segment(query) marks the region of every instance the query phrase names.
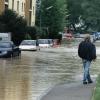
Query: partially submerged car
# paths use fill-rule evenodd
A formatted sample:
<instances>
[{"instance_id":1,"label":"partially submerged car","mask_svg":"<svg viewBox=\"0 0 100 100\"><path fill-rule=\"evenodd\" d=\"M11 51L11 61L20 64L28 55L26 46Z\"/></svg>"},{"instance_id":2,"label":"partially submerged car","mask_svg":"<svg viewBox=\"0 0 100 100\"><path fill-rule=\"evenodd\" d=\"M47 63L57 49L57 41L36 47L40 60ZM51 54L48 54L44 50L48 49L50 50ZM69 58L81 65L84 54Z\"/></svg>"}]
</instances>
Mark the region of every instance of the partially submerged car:
<instances>
[{"instance_id":1,"label":"partially submerged car","mask_svg":"<svg viewBox=\"0 0 100 100\"><path fill-rule=\"evenodd\" d=\"M11 41L0 41L0 58L5 57L10 57L19 56L21 53L21 49L20 51L19 47L15 46L13 42Z\"/></svg>"},{"instance_id":2,"label":"partially submerged car","mask_svg":"<svg viewBox=\"0 0 100 100\"><path fill-rule=\"evenodd\" d=\"M49 47L53 46L53 42L52 39L39 39L39 46L43 48L49 48Z\"/></svg>"},{"instance_id":3,"label":"partially submerged car","mask_svg":"<svg viewBox=\"0 0 100 100\"><path fill-rule=\"evenodd\" d=\"M95 39L96 40L100 40L100 32L94 32L93 35Z\"/></svg>"},{"instance_id":4,"label":"partially submerged car","mask_svg":"<svg viewBox=\"0 0 100 100\"><path fill-rule=\"evenodd\" d=\"M53 45L53 39L48 39L48 42L52 48Z\"/></svg>"},{"instance_id":5,"label":"partially submerged car","mask_svg":"<svg viewBox=\"0 0 100 100\"><path fill-rule=\"evenodd\" d=\"M36 40L23 40L20 45L19 48L24 51L36 51L37 49L36 44Z\"/></svg>"}]
</instances>

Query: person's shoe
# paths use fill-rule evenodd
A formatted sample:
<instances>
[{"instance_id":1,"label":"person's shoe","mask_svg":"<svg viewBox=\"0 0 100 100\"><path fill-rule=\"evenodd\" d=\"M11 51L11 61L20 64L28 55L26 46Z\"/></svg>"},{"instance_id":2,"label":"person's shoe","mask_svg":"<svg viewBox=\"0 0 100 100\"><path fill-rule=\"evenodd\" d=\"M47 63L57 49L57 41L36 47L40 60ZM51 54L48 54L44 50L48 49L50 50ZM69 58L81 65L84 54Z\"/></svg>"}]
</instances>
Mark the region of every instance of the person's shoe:
<instances>
[{"instance_id":1,"label":"person's shoe","mask_svg":"<svg viewBox=\"0 0 100 100\"><path fill-rule=\"evenodd\" d=\"M90 84L94 82L91 80L92 81L88 81L88 84Z\"/></svg>"},{"instance_id":2,"label":"person's shoe","mask_svg":"<svg viewBox=\"0 0 100 100\"><path fill-rule=\"evenodd\" d=\"M87 82L85 81L83 81L83 84L87 84Z\"/></svg>"}]
</instances>

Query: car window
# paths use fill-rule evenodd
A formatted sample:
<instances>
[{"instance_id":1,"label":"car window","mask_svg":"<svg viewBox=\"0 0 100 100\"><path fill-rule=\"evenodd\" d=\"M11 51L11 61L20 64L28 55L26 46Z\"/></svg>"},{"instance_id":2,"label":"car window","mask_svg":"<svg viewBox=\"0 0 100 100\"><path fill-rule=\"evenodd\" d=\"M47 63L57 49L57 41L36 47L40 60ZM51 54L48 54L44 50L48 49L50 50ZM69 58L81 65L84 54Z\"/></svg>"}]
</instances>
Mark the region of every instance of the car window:
<instances>
[{"instance_id":1,"label":"car window","mask_svg":"<svg viewBox=\"0 0 100 100\"><path fill-rule=\"evenodd\" d=\"M52 39L48 39L48 43L51 44L53 43L53 40Z\"/></svg>"},{"instance_id":2,"label":"car window","mask_svg":"<svg viewBox=\"0 0 100 100\"><path fill-rule=\"evenodd\" d=\"M39 44L48 44L48 40L39 40Z\"/></svg>"},{"instance_id":3,"label":"car window","mask_svg":"<svg viewBox=\"0 0 100 100\"><path fill-rule=\"evenodd\" d=\"M23 45L36 45L36 41L24 41L20 44Z\"/></svg>"},{"instance_id":4,"label":"car window","mask_svg":"<svg viewBox=\"0 0 100 100\"><path fill-rule=\"evenodd\" d=\"M0 47L3 48L7 48L11 47L11 44L9 43L2 43L4 42L0 43Z\"/></svg>"}]
</instances>

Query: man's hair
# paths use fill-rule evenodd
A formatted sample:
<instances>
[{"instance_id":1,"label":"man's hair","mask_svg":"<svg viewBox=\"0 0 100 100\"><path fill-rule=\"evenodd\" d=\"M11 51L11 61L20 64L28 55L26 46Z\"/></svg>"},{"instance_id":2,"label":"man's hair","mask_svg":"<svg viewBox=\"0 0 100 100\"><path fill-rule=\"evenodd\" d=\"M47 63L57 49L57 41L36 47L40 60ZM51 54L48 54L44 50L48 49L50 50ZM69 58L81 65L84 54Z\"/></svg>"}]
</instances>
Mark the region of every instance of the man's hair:
<instances>
[{"instance_id":1,"label":"man's hair","mask_svg":"<svg viewBox=\"0 0 100 100\"><path fill-rule=\"evenodd\" d=\"M91 42L90 36L91 35L87 34L84 39L84 41L89 42Z\"/></svg>"}]
</instances>

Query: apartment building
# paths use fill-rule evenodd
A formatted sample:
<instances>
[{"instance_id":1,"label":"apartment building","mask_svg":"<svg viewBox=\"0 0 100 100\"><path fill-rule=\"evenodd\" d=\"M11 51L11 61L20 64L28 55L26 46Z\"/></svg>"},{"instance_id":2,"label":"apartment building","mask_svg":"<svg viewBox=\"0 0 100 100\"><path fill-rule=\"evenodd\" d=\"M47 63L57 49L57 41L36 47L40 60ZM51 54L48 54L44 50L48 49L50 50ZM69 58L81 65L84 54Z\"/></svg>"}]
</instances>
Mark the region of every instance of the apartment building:
<instances>
[{"instance_id":1,"label":"apartment building","mask_svg":"<svg viewBox=\"0 0 100 100\"><path fill-rule=\"evenodd\" d=\"M6 10L4 9L9 9L7 8L14 10L12 11L16 11L16 13L17 13L21 16L22 16L26 19L29 26L34 26L35 24L35 12L36 4L36 0L0 0L0 13L2 13L2 11Z\"/></svg>"}]
</instances>

